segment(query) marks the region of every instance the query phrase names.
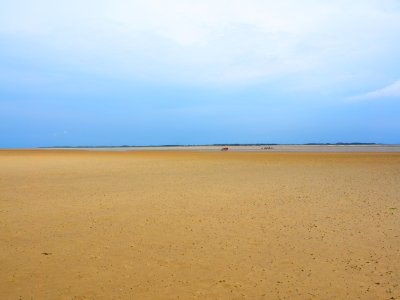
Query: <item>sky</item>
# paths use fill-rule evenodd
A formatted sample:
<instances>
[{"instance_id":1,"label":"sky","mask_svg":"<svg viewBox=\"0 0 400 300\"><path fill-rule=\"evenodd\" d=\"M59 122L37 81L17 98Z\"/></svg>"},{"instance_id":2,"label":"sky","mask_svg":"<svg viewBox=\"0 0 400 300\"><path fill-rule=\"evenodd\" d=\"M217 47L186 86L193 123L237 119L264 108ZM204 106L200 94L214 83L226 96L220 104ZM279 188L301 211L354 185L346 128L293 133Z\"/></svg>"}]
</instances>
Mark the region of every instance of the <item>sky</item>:
<instances>
[{"instance_id":1,"label":"sky","mask_svg":"<svg viewBox=\"0 0 400 300\"><path fill-rule=\"evenodd\" d=\"M177 144L250 143L369 142L400 144L400 0L302 0L263 0L98 0L94 1L82 0L0 0L0 148L76 145L154 145Z\"/></svg>"}]
</instances>

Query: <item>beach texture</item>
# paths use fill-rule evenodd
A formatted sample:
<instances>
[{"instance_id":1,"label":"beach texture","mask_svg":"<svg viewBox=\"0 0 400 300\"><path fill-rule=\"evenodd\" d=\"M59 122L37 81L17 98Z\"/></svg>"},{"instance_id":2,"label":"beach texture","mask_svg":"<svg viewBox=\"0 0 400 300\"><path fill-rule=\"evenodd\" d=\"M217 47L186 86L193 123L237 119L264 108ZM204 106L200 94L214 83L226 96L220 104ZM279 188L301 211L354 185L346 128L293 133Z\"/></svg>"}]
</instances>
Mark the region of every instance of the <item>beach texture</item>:
<instances>
[{"instance_id":1,"label":"beach texture","mask_svg":"<svg viewBox=\"0 0 400 300\"><path fill-rule=\"evenodd\" d=\"M38 150L14 151L0 151L0 299L326 299L400 299L400 153L270 153L154 151L114 152Z\"/></svg>"}]
</instances>

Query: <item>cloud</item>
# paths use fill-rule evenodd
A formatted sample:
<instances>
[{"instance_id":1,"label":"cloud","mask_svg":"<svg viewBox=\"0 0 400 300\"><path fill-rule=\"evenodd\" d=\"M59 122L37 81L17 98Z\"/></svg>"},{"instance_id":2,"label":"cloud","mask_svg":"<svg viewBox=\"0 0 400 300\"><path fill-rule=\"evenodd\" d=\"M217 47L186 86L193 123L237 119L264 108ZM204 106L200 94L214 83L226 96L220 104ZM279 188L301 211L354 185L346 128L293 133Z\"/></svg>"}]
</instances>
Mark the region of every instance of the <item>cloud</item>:
<instances>
[{"instance_id":1,"label":"cloud","mask_svg":"<svg viewBox=\"0 0 400 300\"><path fill-rule=\"evenodd\" d=\"M349 98L349 100L368 100L387 99L400 98L400 80L397 81L387 86L367 93L360 95L354 96Z\"/></svg>"},{"instance_id":2,"label":"cloud","mask_svg":"<svg viewBox=\"0 0 400 300\"><path fill-rule=\"evenodd\" d=\"M400 12L398 2L394 0L370 0L349 2L342 0L325 1L311 0L300 1L292 0L273 1L257 0L207 0L199 1L177 0L149 0L81 1L15 0L3 5L0 15L0 35L23 41L36 47L28 47L34 54L22 51L21 55L35 55L46 54L45 61L59 68L70 68L96 74L112 74L126 78L186 83L221 84L258 82L283 76L323 78L327 81L341 73L345 79L379 55L400 51L400 43L393 42L400 39Z\"/></svg>"}]
</instances>

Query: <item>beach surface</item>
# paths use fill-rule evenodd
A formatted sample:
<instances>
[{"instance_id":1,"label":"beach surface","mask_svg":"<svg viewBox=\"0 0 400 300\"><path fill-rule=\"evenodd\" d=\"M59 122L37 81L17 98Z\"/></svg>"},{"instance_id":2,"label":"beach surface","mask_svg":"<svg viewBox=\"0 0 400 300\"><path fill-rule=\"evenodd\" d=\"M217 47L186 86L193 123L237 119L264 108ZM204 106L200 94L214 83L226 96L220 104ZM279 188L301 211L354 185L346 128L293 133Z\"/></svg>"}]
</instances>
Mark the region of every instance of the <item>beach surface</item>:
<instances>
[{"instance_id":1,"label":"beach surface","mask_svg":"<svg viewBox=\"0 0 400 300\"><path fill-rule=\"evenodd\" d=\"M263 145L222 145L218 146L212 145L190 146L139 146L133 147L129 146L121 147L87 147L89 148L82 147L76 148L72 147L64 148L43 148L49 150L78 150L101 151L201 151L199 152L208 151L212 152L219 151L224 147L227 147L230 152L313 152L373 152L400 152L400 145L386 145L382 144L364 145L281 145L270 145L267 144Z\"/></svg>"},{"instance_id":2,"label":"beach surface","mask_svg":"<svg viewBox=\"0 0 400 300\"><path fill-rule=\"evenodd\" d=\"M391 152L311 153L189 151L127 151L1 150L0 155L0 299L267 299L400 299L400 153Z\"/></svg>"}]
</instances>

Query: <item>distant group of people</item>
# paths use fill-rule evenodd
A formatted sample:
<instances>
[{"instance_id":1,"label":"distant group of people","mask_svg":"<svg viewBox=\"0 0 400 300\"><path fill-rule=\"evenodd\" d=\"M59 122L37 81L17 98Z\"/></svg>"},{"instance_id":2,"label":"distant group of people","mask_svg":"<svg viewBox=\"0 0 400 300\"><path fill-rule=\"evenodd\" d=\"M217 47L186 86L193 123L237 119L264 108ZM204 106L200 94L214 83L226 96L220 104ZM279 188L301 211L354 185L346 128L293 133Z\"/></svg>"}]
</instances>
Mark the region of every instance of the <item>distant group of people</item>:
<instances>
[{"instance_id":1,"label":"distant group of people","mask_svg":"<svg viewBox=\"0 0 400 300\"><path fill-rule=\"evenodd\" d=\"M270 146L266 146L261 148L263 150L271 150L274 148ZM222 146L221 151L227 151L230 149L227 147L223 147Z\"/></svg>"}]
</instances>

